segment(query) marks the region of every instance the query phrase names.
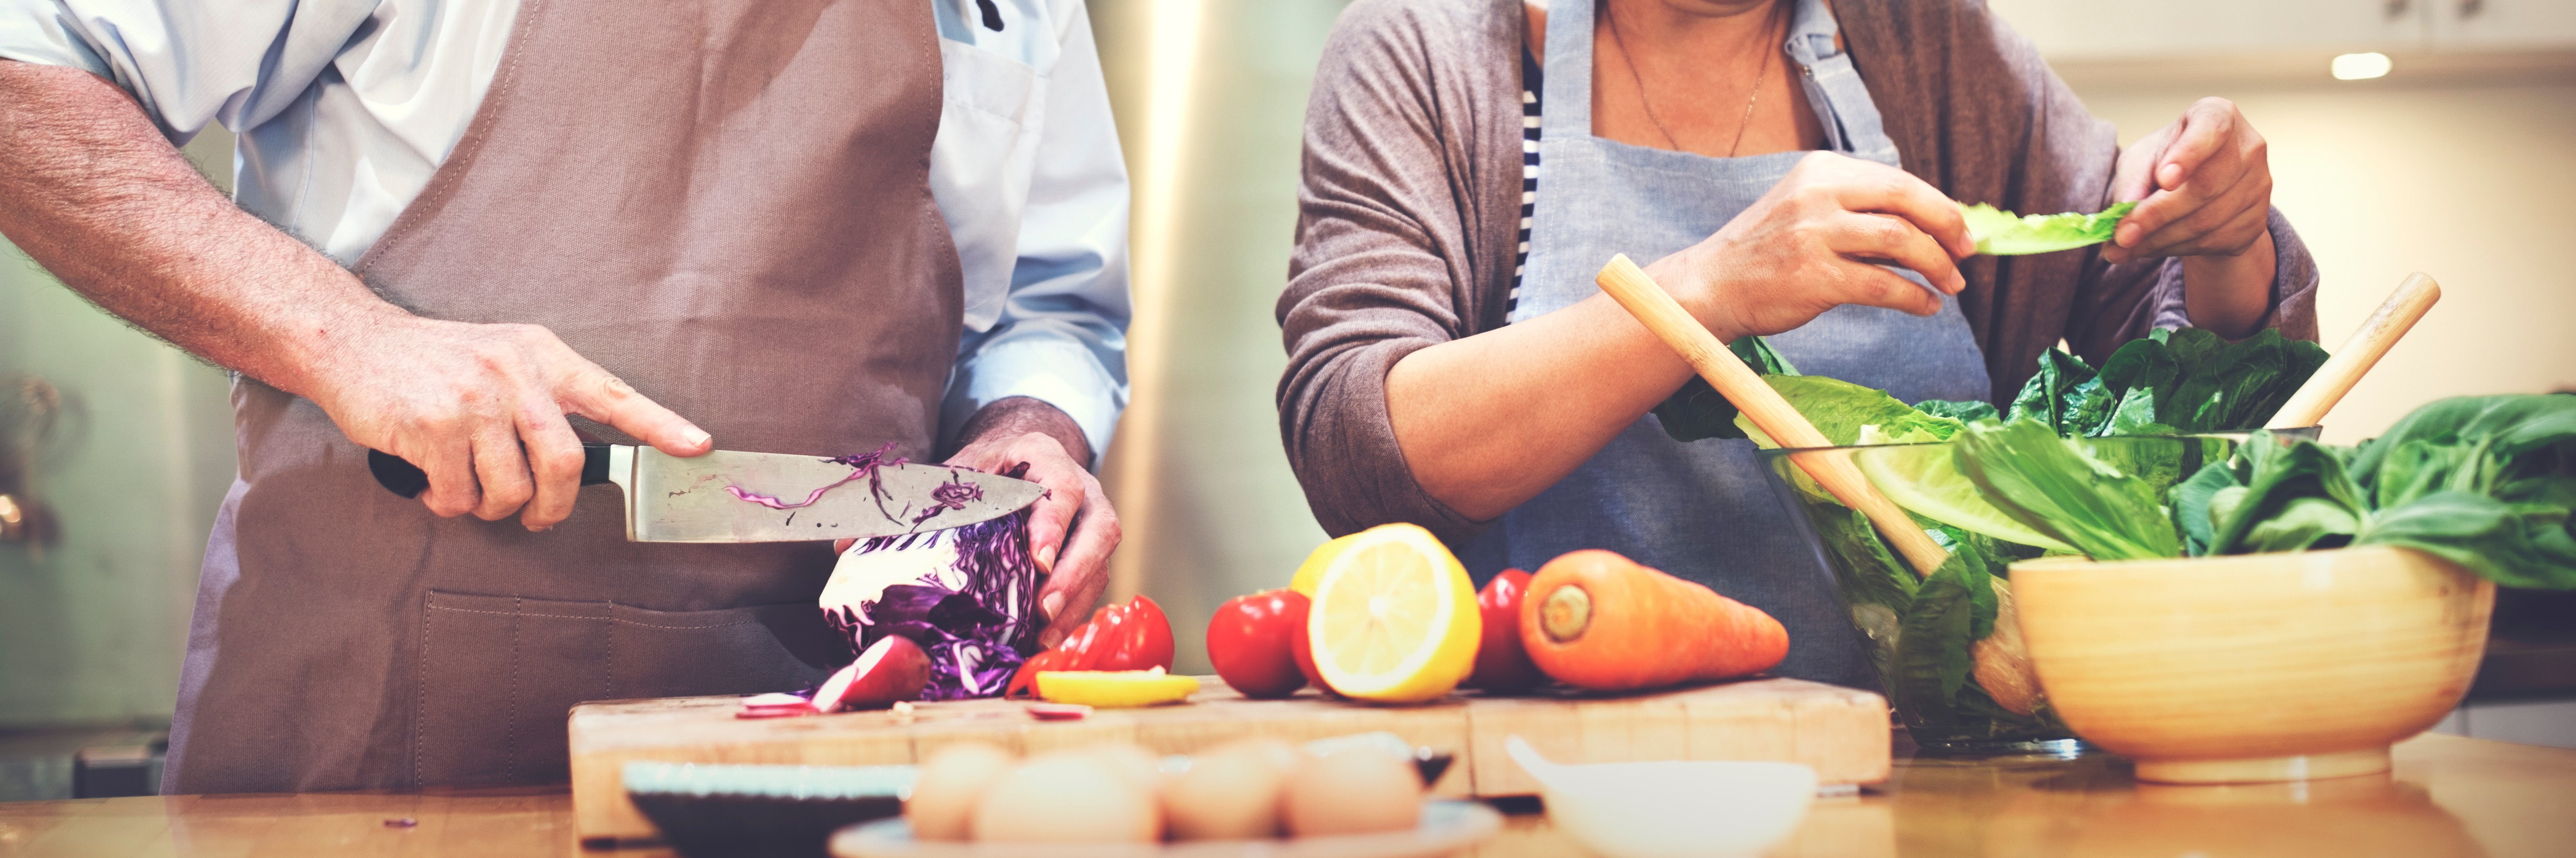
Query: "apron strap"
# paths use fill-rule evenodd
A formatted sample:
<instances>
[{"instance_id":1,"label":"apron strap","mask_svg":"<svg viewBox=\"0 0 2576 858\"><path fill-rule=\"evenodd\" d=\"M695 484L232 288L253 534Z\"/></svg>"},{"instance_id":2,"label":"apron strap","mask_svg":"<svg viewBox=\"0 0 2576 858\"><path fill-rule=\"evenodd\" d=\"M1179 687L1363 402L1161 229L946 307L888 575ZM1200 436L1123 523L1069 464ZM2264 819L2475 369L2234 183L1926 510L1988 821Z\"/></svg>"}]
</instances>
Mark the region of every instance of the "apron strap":
<instances>
[{"instance_id":1,"label":"apron strap","mask_svg":"<svg viewBox=\"0 0 2576 858\"><path fill-rule=\"evenodd\" d=\"M1825 148L1858 158L1902 168L1894 142L1884 132L1881 117L1848 53L1835 47L1839 24L1821 0L1787 0L1797 4L1785 49L1791 61L1806 70L1806 92L1817 107L1827 137Z\"/></svg>"},{"instance_id":2,"label":"apron strap","mask_svg":"<svg viewBox=\"0 0 2576 858\"><path fill-rule=\"evenodd\" d=\"M1549 6L1543 66L1542 119L1542 140L1572 140L1590 137L1594 7L1596 0L1554 0Z\"/></svg>"}]
</instances>

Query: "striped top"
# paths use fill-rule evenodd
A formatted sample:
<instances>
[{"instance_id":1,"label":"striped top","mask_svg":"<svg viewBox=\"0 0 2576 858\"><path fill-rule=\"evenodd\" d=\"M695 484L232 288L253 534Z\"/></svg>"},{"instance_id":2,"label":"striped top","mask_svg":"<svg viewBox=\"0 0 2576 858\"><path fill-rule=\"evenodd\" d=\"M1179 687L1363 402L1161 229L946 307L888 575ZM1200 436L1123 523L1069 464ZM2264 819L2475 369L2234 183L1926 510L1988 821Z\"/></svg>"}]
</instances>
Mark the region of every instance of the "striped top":
<instances>
[{"instance_id":1,"label":"striped top","mask_svg":"<svg viewBox=\"0 0 2576 858\"><path fill-rule=\"evenodd\" d=\"M1505 306L1506 320L1516 307L1524 269L1529 252L1532 221L1541 165L1540 151L1542 106L1538 93L1543 91L1542 68L1525 45L1522 52L1523 85L1520 95L1523 111L1523 189L1521 197L1514 271Z\"/></svg>"}]
</instances>

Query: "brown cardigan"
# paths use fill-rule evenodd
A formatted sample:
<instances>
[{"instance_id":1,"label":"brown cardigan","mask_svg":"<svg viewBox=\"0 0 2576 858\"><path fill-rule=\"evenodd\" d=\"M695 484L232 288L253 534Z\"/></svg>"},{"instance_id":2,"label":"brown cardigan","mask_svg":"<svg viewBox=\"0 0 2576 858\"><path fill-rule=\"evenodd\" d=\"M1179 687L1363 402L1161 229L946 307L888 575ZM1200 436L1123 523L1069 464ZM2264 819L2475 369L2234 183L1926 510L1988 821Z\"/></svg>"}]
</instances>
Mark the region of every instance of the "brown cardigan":
<instances>
[{"instance_id":1,"label":"brown cardigan","mask_svg":"<svg viewBox=\"0 0 2576 858\"><path fill-rule=\"evenodd\" d=\"M1525 21L1520 0L1357 0L1341 15L1325 47L1306 118L1300 216L1287 286L1276 307L1290 359L1277 393L1284 443L1318 521L1336 536L1386 522L1414 522L1454 540L1483 528L1428 495L1414 480L1392 430L1384 388L1390 367L1414 350L1501 326L1516 245L1522 174L1519 58ZM2107 205L2118 146L2111 124L2093 117L2020 36L1970 0L1835 0L1844 39L1907 169L1956 199L2026 212L2094 211ZM2061 339L2097 366L2118 345L2155 327L2185 326L2181 266L2173 259L2110 265L2091 250L2020 257L1976 257L1961 265L1969 284L1959 300L2002 399L2034 373L2038 356ZM2294 338L2316 339L2314 261L2277 210L2269 225L2279 252L2269 325Z\"/></svg>"}]
</instances>

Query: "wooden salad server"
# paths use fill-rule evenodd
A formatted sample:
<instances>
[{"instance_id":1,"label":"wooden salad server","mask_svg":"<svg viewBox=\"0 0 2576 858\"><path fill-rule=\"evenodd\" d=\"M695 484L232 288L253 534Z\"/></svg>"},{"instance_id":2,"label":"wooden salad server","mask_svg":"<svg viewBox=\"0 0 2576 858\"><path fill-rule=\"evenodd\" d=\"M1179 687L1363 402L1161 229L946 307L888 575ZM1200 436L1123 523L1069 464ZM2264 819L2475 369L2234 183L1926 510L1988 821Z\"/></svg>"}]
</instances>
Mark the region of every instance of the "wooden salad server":
<instances>
[{"instance_id":1,"label":"wooden salad server","mask_svg":"<svg viewBox=\"0 0 2576 858\"><path fill-rule=\"evenodd\" d=\"M1836 445L1746 365L1627 256L1617 254L1595 278L1602 289L1682 357L1721 395L1784 448L1824 448ZM1929 578L1950 556L1897 505L1878 491L1844 452L1789 452L1789 458L1845 506L1860 511L1920 577ZM2034 710L2039 687L2021 638L2008 580L1994 578L1998 612L1993 633L1971 646L1976 680L2000 705L2026 716Z\"/></svg>"},{"instance_id":2,"label":"wooden salad server","mask_svg":"<svg viewBox=\"0 0 2576 858\"><path fill-rule=\"evenodd\" d=\"M2266 426L2277 429L2318 426L2324 417L2357 383L2438 301L2442 292L2437 282L2421 272L2409 275L2383 303L2280 408Z\"/></svg>"}]
</instances>

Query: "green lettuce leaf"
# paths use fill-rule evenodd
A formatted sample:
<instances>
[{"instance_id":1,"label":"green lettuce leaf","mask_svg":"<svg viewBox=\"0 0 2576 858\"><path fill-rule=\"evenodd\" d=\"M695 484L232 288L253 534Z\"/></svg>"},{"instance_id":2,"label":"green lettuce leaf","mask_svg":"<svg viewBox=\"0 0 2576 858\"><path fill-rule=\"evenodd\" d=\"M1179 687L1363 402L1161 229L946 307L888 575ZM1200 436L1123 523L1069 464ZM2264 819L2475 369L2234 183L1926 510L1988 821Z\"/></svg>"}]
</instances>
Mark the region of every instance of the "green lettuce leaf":
<instances>
[{"instance_id":1,"label":"green lettuce leaf","mask_svg":"<svg viewBox=\"0 0 2576 858\"><path fill-rule=\"evenodd\" d=\"M2032 419L2044 423L2063 437L2093 435L2111 419L2116 398L2102 385L2097 372L2080 358L2062 350L2052 349L2042 354L2038 371L2024 386L2012 402L2006 420Z\"/></svg>"},{"instance_id":2,"label":"green lettuce leaf","mask_svg":"<svg viewBox=\"0 0 2576 858\"><path fill-rule=\"evenodd\" d=\"M1928 414L1952 418L1963 423L1981 420L2001 420L2001 414L1995 406L1983 400L1964 401L1932 399L1916 403L1914 407Z\"/></svg>"},{"instance_id":3,"label":"green lettuce leaf","mask_svg":"<svg viewBox=\"0 0 2576 858\"><path fill-rule=\"evenodd\" d=\"M2095 214L2073 213L2021 216L1985 204L1959 206L1978 253L1993 255L2023 255L2071 249L2102 243L2110 239L2118 223L2137 206L2136 202L2118 203Z\"/></svg>"},{"instance_id":4,"label":"green lettuce leaf","mask_svg":"<svg viewBox=\"0 0 2576 858\"><path fill-rule=\"evenodd\" d=\"M1880 390L1828 377L1772 375L1762 377L1837 447L1861 443L1862 429L1875 426L1880 435L1891 438L1911 438L1917 440L1949 440L1964 424L1959 420L1925 413ZM1766 449L1780 446L1739 413L1735 419L1739 431Z\"/></svg>"},{"instance_id":5,"label":"green lettuce leaf","mask_svg":"<svg viewBox=\"0 0 2576 858\"><path fill-rule=\"evenodd\" d=\"M1902 620L1896 648L1897 669L1890 677L1902 709L1944 711L1958 707L1961 690L1968 685L1974 664L1969 645L1991 632L1999 610L1986 560L1972 545L1957 545L1947 561L1921 584Z\"/></svg>"},{"instance_id":6,"label":"green lettuce leaf","mask_svg":"<svg viewBox=\"0 0 2576 858\"><path fill-rule=\"evenodd\" d=\"M2441 399L2410 413L2381 437L2361 445L2351 454L2350 473L2376 511L2354 543L2403 545L2435 553L2507 586L2576 590L2576 462L2576 395L2506 395Z\"/></svg>"},{"instance_id":7,"label":"green lettuce leaf","mask_svg":"<svg viewBox=\"0 0 2576 858\"><path fill-rule=\"evenodd\" d=\"M2560 590L2576 588L2576 531L2571 531L2570 507L2562 504L2510 504L2492 497L2464 491L2447 490L2419 496L2374 518L2353 543L2357 545L2396 545L2433 553L2505 586Z\"/></svg>"},{"instance_id":8,"label":"green lettuce leaf","mask_svg":"<svg viewBox=\"0 0 2576 858\"><path fill-rule=\"evenodd\" d=\"M1669 437L1684 443L1710 438L1743 438L1747 435L1734 424L1738 414L1736 408L1702 378L1694 374L1679 390L1651 411ZM1740 337L1729 345L1730 350L1758 374L1794 376L1799 374L1792 364L1768 345L1762 337Z\"/></svg>"},{"instance_id":9,"label":"green lettuce leaf","mask_svg":"<svg viewBox=\"0 0 2576 858\"><path fill-rule=\"evenodd\" d=\"M2024 419L2000 424L1982 423L1967 425L1955 454L1961 471L1977 484L1989 502L2024 525L2099 560L2162 558L2180 556L2182 543L2155 484L2096 458L2076 439L2062 439L2043 422Z\"/></svg>"}]
</instances>

